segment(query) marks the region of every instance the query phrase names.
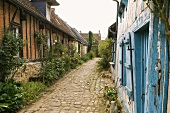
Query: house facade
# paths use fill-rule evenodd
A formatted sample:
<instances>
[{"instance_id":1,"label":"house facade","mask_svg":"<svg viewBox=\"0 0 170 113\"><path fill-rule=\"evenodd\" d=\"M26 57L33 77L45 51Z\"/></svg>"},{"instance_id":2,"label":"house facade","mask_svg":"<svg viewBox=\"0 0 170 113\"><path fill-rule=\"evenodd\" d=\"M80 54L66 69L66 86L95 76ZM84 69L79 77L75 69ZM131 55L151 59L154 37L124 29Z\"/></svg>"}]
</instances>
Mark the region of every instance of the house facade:
<instances>
[{"instance_id":1,"label":"house facade","mask_svg":"<svg viewBox=\"0 0 170 113\"><path fill-rule=\"evenodd\" d=\"M92 50L96 55L97 57L98 55L98 47L101 41L101 34L99 29L99 33L93 33L92 46ZM86 41L90 40L87 38L89 38L89 34L87 33L82 33L80 30L80 34L85 40L86 38Z\"/></svg>"},{"instance_id":2,"label":"house facade","mask_svg":"<svg viewBox=\"0 0 170 113\"><path fill-rule=\"evenodd\" d=\"M137 0L135 3L134 0L122 0L119 2L118 19L118 29L116 35L112 35L109 37L113 37L114 40L112 53L114 53L112 60L111 67L112 72L115 83L115 85L118 89L118 95L127 113L164 113L168 112L169 106L167 108L168 102L168 87L169 75L168 70L169 72L168 59L168 44L165 35L165 29L164 25L159 18L150 12L149 8L147 8L146 3L142 0ZM167 18L169 13L166 12Z\"/></svg>"},{"instance_id":3,"label":"house facade","mask_svg":"<svg viewBox=\"0 0 170 113\"><path fill-rule=\"evenodd\" d=\"M22 72L22 66L21 69L16 74L16 79L20 78L19 81L24 81L29 79L29 77L36 75L39 70L41 66L41 62L34 62L40 60L45 57L56 41L59 42L67 48L68 48L76 42L83 46L84 44L83 42L76 39L78 37L74 35L74 34L61 18L57 15L55 14L55 10L50 6L57 6L60 4L55 0L0 0L0 37L2 37L6 30L10 30L14 33L21 36L19 37L25 42L27 42L25 46L21 48L19 54L16 56L22 58L27 59L26 62L23 67L27 67L26 68L25 72ZM38 38L40 35L43 40L43 42L40 47L39 45L40 45ZM0 38L0 46L2 46L2 41Z\"/></svg>"},{"instance_id":4,"label":"house facade","mask_svg":"<svg viewBox=\"0 0 170 113\"><path fill-rule=\"evenodd\" d=\"M50 6L57 6L60 4L55 0L40 0L42 1L36 0L1 0L0 3L0 30L0 34L4 34L5 30L10 29L8 30L13 30L15 34L20 34L22 39L26 42L27 40L27 44L24 47L20 52L19 57L22 57L29 60L34 60L42 58L45 56L45 52L52 47L52 45L57 39L57 41L62 43L65 47L69 47L73 42L74 41L76 41L76 36L69 30L68 26L65 25L64 21L55 14L55 10ZM40 49L38 46L36 37L36 33L43 35L46 42L47 48L44 47L44 44ZM79 43L82 44L82 42Z\"/></svg>"}]
</instances>

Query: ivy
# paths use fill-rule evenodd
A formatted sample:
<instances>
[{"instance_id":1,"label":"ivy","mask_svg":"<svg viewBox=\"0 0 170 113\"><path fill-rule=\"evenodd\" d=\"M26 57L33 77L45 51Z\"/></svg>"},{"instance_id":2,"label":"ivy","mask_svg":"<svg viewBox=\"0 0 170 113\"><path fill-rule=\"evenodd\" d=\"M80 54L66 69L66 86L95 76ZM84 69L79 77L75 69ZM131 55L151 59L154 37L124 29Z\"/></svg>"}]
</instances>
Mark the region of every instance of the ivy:
<instances>
[{"instance_id":1,"label":"ivy","mask_svg":"<svg viewBox=\"0 0 170 113\"><path fill-rule=\"evenodd\" d=\"M41 48L44 43L44 35L42 35L38 32L35 32L34 35L35 39L37 39L37 43L39 50Z\"/></svg>"},{"instance_id":2,"label":"ivy","mask_svg":"<svg viewBox=\"0 0 170 113\"><path fill-rule=\"evenodd\" d=\"M166 7L168 3L168 0L142 0L145 1L148 8L150 9L151 13L152 13L158 16L164 24L165 26L166 34L165 32L167 40L170 41L170 27L169 29L170 23L169 25L168 19L165 12L166 12L166 8L168 7ZM136 2L136 0L133 1Z\"/></svg>"}]
</instances>

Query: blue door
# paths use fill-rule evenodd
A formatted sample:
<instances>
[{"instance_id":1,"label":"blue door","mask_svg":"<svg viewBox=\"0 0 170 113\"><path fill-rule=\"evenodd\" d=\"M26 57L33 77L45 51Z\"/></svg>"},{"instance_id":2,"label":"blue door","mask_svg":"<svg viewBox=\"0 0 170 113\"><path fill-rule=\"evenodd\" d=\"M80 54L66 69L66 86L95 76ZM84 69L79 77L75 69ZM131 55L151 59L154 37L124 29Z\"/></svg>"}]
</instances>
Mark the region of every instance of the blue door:
<instances>
[{"instance_id":1,"label":"blue door","mask_svg":"<svg viewBox=\"0 0 170 113\"><path fill-rule=\"evenodd\" d=\"M136 109L137 113L144 113L145 99L145 95L146 79L147 66L148 50L148 39L149 29L144 29L146 30L141 30L135 33L134 41L135 45L135 76L134 74L135 78L135 83L136 89L135 93Z\"/></svg>"}]
</instances>

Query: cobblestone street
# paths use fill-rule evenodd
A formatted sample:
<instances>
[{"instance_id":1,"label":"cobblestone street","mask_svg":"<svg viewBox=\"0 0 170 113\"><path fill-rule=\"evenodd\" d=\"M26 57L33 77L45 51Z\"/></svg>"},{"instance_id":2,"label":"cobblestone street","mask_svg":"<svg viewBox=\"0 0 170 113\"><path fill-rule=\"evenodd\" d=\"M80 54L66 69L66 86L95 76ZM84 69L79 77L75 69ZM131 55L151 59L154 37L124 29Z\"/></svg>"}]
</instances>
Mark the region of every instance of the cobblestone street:
<instances>
[{"instance_id":1,"label":"cobblestone street","mask_svg":"<svg viewBox=\"0 0 170 113\"><path fill-rule=\"evenodd\" d=\"M96 70L97 66L97 61L101 60L98 58L94 58L96 59L91 60L74 70L70 72L62 78L56 82L57 83L52 86L53 91L48 95L43 96L40 100L29 107L22 110L20 113L104 113L105 104L103 100L103 96L104 86L111 86L113 82L109 79L100 77Z\"/></svg>"}]
</instances>

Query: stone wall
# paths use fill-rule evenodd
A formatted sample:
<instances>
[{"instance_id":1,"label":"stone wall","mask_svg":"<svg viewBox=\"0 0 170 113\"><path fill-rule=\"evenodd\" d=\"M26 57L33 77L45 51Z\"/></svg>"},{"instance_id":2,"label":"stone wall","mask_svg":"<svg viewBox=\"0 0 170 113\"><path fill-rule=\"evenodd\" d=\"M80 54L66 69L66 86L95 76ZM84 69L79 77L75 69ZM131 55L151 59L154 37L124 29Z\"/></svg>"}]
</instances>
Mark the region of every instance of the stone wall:
<instances>
[{"instance_id":1,"label":"stone wall","mask_svg":"<svg viewBox=\"0 0 170 113\"><path fill-rule=\"evenodd\" d=\"M19 68L14 77L14 80L18 82L25 82L29 81L29 78L32 77L38 77L39 76L39 72L41 67L41 62L30 62L28 63L24 63L22 67L20 68Z\"/></svg>"}]
</instances>

